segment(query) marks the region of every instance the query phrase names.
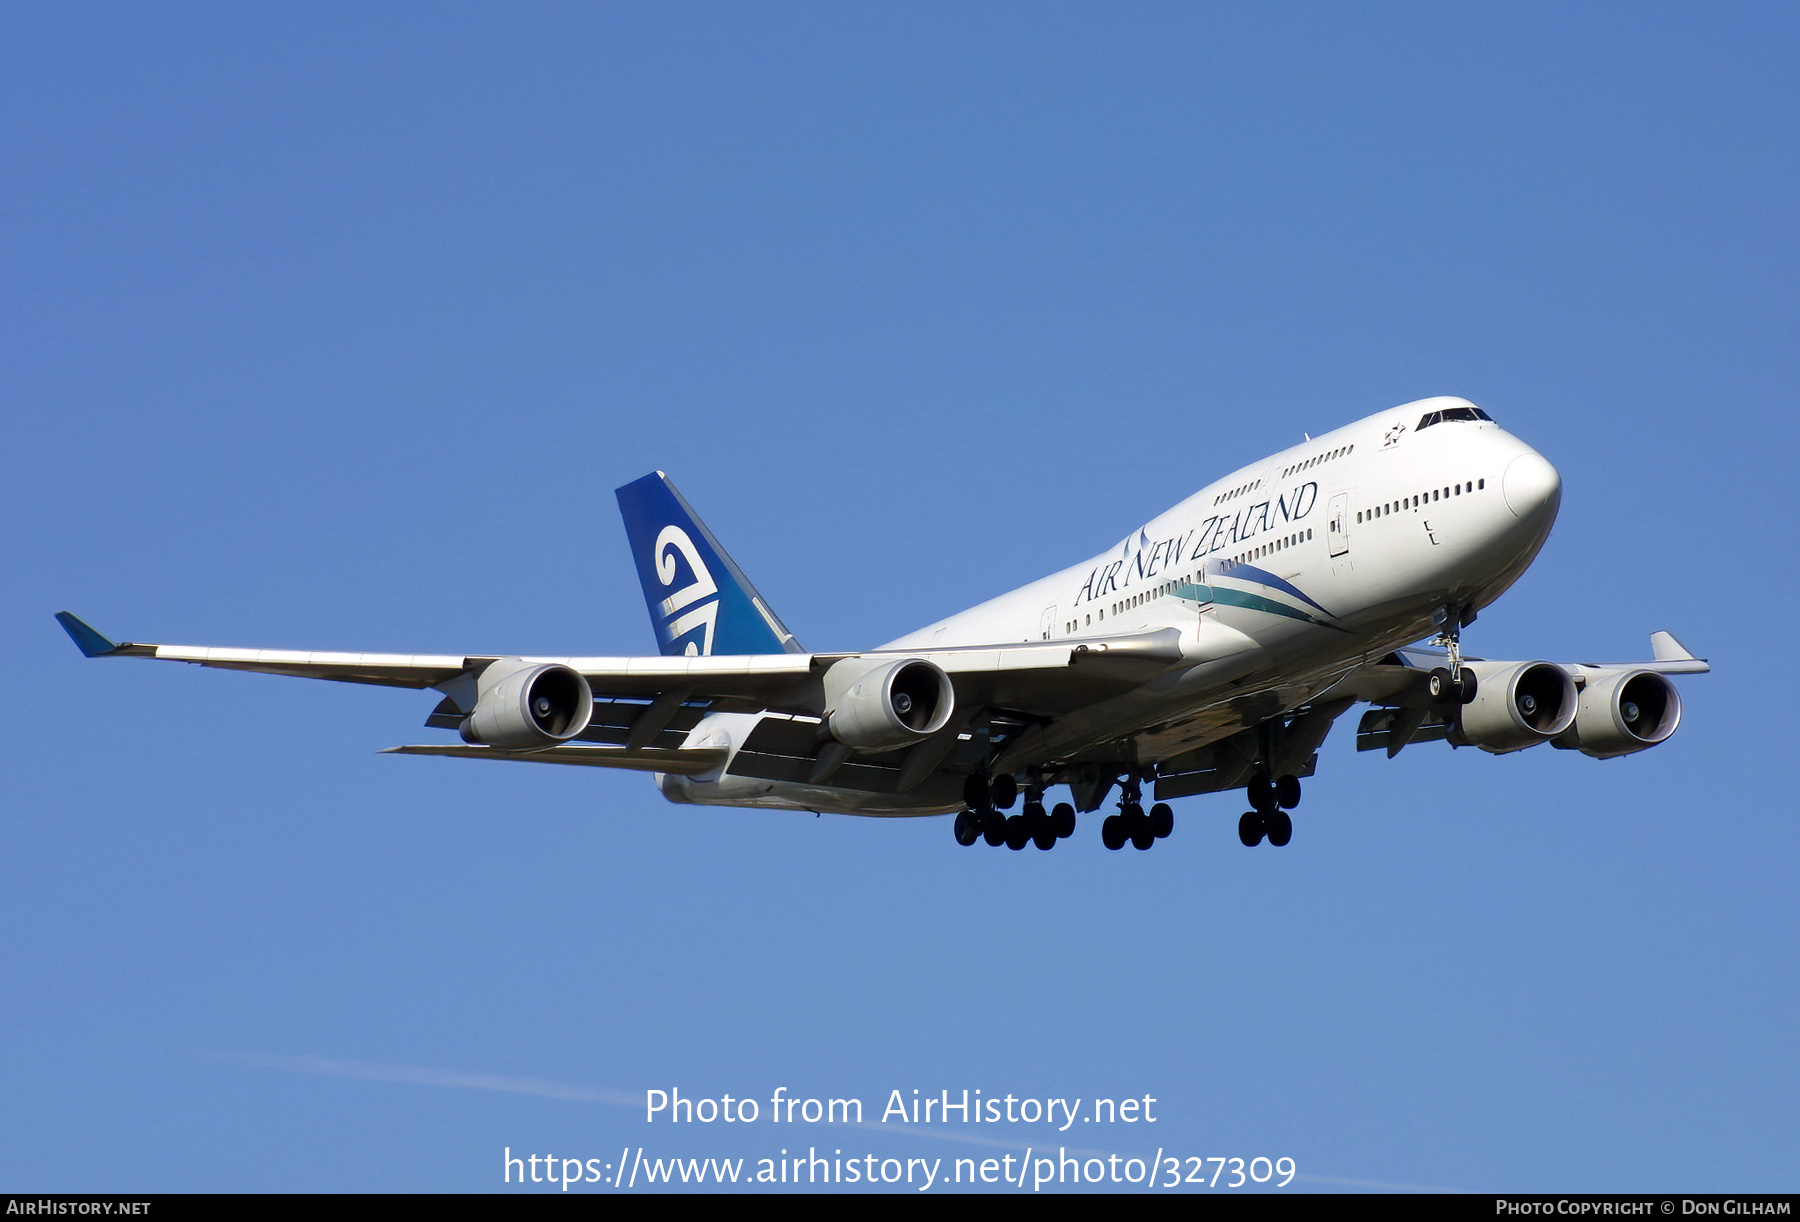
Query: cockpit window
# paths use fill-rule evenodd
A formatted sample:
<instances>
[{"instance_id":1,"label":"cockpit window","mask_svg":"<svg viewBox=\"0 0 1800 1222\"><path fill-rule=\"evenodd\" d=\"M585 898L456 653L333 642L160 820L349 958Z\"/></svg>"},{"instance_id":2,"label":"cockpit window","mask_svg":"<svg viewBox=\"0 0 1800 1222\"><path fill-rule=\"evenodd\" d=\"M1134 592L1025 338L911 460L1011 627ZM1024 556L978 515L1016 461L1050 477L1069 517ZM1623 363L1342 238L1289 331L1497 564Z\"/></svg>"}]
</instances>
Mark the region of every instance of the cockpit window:
<instances>
[{"instance_id":1,"label":"cockpit window","mask_svg":"<svg viewBox=\"0 0 1800 1222\"><path fill-rule=\"evenodd\" d=\"M1491 417L1483 410L1477 407L1456 407L1429 412L1424 415L1417 426L1418 431L1439 423L1453 421L1491 421Z\"/></svg>"}]
</instances>

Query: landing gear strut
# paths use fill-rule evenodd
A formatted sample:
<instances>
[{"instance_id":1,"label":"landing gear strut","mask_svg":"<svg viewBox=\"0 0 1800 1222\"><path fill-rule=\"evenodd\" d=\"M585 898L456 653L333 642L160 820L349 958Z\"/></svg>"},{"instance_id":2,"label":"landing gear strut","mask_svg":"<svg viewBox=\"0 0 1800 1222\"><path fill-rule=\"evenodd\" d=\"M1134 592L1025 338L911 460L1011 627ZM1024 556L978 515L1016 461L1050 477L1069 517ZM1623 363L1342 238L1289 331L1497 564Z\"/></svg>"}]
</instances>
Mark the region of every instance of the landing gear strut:
<instances>
[{"instance_id":1,"label":"landing gear strut","mask_svg":"<svg viewBox=\"0 0 1800 1222\"><path fill-rule=\"evenodd\" d=\"M1432 669L1427 680L1428 692L1434 704L1467 705L1476 698L1477 682L1474 672L1464 667L1460 646L1460 629L1475 620L1474 608L1446 604L1434 617L1442 620L1440 633L1432 643L1444 648L1448 655L1448 666Z\"/></svg>"},{"instance_id":2,"label":"landing gear strut","mask_svg":"<svg viewBox=\"0 0 1800 1222\"><path fill-rule=\"evenodd\" d=\"M1048 812L1043 803L1043 787L1034 773L1025 791L1025 801L1018 814L1008 816L1004 812L1013 806L1019 795L1018 781L1007 773L990 779L983 774L975 773L966 778L962 793L969 808L957 814L953 833L959 845L970 846L979 838L994 848L1004 844L1013 850L1022 850L1028 842L1043 850L1053 848L1058 840L1074 834L1076 820L1074 807L1061 802Z\"/></svg>"},{"instance_id":3,"label":"landing gear strut","mask_svg":"<svg viewBox=\"0 0 1800 1222\"><path fill-rule=\"evenodd\" d=\"M1293 821L1286 811L1298 806L1301 798L1301 786L1298 777L1286 774L1272 780L1266 772L1258 772L1245 788L1252 809L1239 817L1239 840L1247 847L1253 847L1266 838L1274 847L1283 847L1291 841Z\"/></svg>"},{"instance_id":4,"label":"landing gear strut","mask_svg":"<svg viewBox=\"0 0 1800 1222\"><path fill-rule=\"evenodd\" d=\"M1102 825L1102 842L1109 850L1118 850L1128 842L1141 851L1149 849L1157 839L1166 837L1173 831L1173 811L1166 803L1156 803L1147 814L1141 803L1140 775L1134 771L1122 780L1118 814L1106 817Z\"/></svg>"}]
</instances>

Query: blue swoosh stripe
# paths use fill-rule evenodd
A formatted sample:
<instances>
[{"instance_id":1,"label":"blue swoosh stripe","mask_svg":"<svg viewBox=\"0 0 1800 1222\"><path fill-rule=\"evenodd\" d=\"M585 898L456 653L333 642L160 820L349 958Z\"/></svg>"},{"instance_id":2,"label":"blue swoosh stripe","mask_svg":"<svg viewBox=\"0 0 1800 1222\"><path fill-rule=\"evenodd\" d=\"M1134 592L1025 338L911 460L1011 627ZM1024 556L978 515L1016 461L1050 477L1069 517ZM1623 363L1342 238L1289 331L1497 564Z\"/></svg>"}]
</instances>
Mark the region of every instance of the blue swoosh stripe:
<instances>
[{"instance_id":1,"label":"blue swoosh stripe","mask_svg":"<svg viewBox=\"0 0 1800 1222\"><path fill-rule=\"evenodd\" d=\"M1290 583L1268 571L1247 563L1234 564L1228 571L1221 569L1220 575L1230 576L1235 578L1242 574L1245 578L1252 579L1263 585L1282 591L1316 608L1323 614L1330 616L1330 612L1320 604Z\"/></svg>"}]
</instances>

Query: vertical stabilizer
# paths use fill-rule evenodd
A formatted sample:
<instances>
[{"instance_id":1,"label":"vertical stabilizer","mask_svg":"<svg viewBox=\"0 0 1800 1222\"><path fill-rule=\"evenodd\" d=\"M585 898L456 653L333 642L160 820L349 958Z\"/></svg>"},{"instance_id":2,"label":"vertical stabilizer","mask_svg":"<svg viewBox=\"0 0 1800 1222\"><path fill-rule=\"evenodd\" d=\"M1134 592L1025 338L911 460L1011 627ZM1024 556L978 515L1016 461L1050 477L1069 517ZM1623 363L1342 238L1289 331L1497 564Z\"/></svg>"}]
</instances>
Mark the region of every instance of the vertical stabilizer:
<instances>
[{"instance_id":1,"label":"vertical stabilizer","mask_svg":"<svg viewBox=\"0 0 1800 1222\"><path fill-rule=\"evenodd\" d=\"M795 653L804 651L727 552L664 474L656 471L615 491L659 647L663 655L721 655Z\"/></svg>"}]
</instances>

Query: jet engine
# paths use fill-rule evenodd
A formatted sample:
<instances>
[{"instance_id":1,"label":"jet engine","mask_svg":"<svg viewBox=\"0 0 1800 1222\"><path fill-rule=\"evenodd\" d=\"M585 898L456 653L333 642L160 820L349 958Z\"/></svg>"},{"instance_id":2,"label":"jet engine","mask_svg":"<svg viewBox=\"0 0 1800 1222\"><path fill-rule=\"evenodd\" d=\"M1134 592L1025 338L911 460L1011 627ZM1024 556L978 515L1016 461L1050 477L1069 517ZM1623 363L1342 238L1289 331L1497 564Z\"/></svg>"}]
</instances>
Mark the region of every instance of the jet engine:
<instances>
[{"instance_id":1,"label":"jet engine","mask_svg":"<svg viewBox=\"0 0 1800 1222\"><path fill-rule=\"evenodd\" d=\"M567 666L551 663L532 663L516 658L493 661L479 676L476 708L459 726L465 742L507 750L536 750L551 747L575 737L587 728L593 712L592 690L583 676Z\"/></svg>"},{"instance_id":2,"label":"jet engine","mask_svg":"<svg viewBox=\"0 0 1800 1222\"><path fill-rule=\"evenodd\" d=\"M1574 724L1554 742L1557 747L1577 749L1594 758L1610 758L1647 749L1667 739L1679 725L1682 705L1676 688L1667 678L1654 672L1637 670L1614 670L1589 676L1582 692Z\"/></svg>"},{"instance_id":3,"label":"jet engine","mask_svg":"<svg viewBox=\"0 0 1800 1222\"><path fill-rule=\"evenodd\" d=\"M937 665L918 658L890 660L855 657L836 662L824 675L826 703L825 722L834 739L849 746L868 751L888 750L911 745L937 732L950 720L956 700L949 676Z\"/></svg>"},{"instance_id":4,"label":"jet engine","mask_svg":"<svg viewBox=\"0 0 1800 1222\"><path fill-rule=\"evenodd\" d=\"M1522 749L1554 738L1568 730L1577 716L1578 696L1572 679L1564 669L1546 662L1502 664L1500 669L1480 673L1475 701L1459 708L1452 741L1460 745L1471 745L1496 754Z\"/></svg>"}]
</instances>

